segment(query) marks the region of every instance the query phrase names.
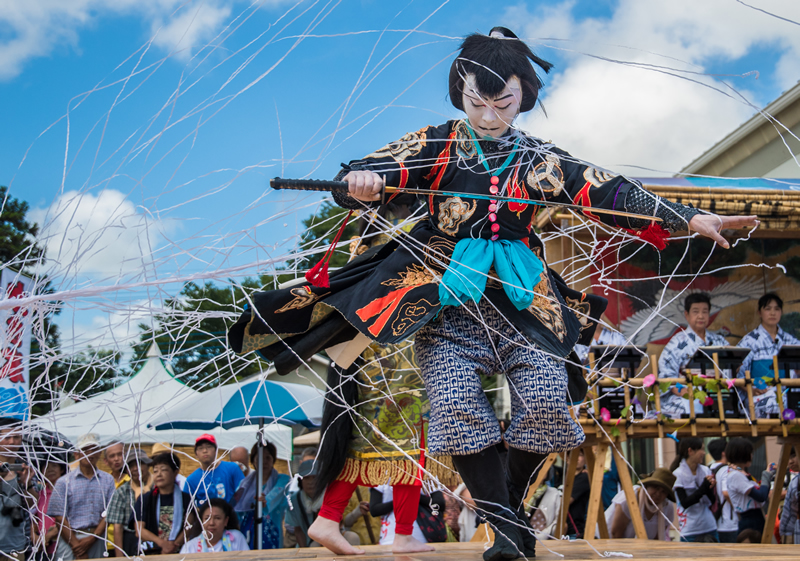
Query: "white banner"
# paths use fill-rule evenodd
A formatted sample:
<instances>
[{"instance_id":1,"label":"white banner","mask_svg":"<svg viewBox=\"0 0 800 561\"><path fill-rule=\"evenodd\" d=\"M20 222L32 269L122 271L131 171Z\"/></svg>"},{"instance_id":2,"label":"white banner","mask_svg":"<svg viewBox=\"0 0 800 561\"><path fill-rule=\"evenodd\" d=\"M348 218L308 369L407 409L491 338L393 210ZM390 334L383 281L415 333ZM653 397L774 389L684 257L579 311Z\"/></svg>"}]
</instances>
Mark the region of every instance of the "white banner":
<instances>
[{"instance_id":1,"label":"white banner","mask_svg":"<svg viewBox=\"0 0 800 561\"><path fill-rule=\"evenodd\" d=\"M11 417L22 420L29 419L29 371L30 357L32 312L31 308L11 307L0 311L0 417ZM5 268L0 274L0 299L4 300L31 296L33 285L32 279Z\"/></svg>"}]
</instances>

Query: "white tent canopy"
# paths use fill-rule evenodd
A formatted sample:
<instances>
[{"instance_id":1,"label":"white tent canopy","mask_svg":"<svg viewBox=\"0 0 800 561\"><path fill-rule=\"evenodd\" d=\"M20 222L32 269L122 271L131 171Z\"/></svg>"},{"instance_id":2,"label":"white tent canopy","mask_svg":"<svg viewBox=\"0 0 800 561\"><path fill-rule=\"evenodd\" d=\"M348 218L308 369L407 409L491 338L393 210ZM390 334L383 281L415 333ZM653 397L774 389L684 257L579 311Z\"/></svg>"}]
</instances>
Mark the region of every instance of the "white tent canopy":
<instances>
[{"instance_id":1,"label":"white tent canopy","mask_svg":"<svg viewBox=\"0 0 800 561\"><path fill-rule=\"evenodd\" d=\"M128 443L149 444L166 441L172 445L193 445L199 435L207 432L214 435L220 449L229 449L238 446L250 447L256 442L257 425L226 430L219 428L207 431L193 430L174 430L158 431L148 428L148 424L171 409L195 400L199 393L174 378L163 361L158 347L154 342L147 354L147 359L141 369L126 382L106 392L32 420L36 424L46 429L59 432L74 442L83 434L95 432L103 443L118 441ZM292 451L292 430L287 426L271 425L264 428L266 438L276 445L279 458L290 460ZM201 393L209 401L216 401L216 394L226 394L226 387L222 386Z\"/></svg>"}]
</instances>

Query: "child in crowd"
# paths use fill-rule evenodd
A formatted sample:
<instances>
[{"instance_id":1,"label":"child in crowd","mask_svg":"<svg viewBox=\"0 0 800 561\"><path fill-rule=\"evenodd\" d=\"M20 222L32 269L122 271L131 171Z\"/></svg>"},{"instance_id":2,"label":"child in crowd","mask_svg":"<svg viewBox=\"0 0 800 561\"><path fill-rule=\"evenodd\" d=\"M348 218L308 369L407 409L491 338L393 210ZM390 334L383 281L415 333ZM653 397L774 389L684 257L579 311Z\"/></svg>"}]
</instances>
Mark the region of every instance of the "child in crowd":
<instances>
[{"instance_id":1,"label":"child in crowd","mask_svg":"<svg viewBox=\"0 0 800 561\"><path fill-rule=\"evenodd\" d=\"M239 530L238 521L232 507L227 501L217 498L211 498L200 507L199 514L202 526L201 534L185 543L179 552L182 554L212 552L249 551L250 549L244 536Z\"/></svg>"},{"instance_id":2,"label":"child in crowd","mask_svg":"<svg viewBox=\"0 0 800 561\"><path fill-rule=\"evenodd\" d=\"M751 442L743 438L734 438L729 441L725 453L730 467L727 477L727 489L731 503L739 517L738 529L740 533L745 530L752 529L760 533L764 531L765 518L761 508L762 504L768 500L770 493L769 486L760 486L747 471L752 462L753 446Z\"/></svg>"},{"instance_id":3,"label":"child in crowd","mask_svg":"<svg viewBox=\"0 0 800 561\"><path fill-rule=\"evenodd\" d=\"M679 456L673 463L671 468L676 478L674 490L678 500L678 513L680 526L681 542L719 542L716 519L710 509L715 499L714 491L716 480L710 469L704 465L705 451L702 439L697 437L685 437L680 440Z\"/></svg>"}]
</instances>

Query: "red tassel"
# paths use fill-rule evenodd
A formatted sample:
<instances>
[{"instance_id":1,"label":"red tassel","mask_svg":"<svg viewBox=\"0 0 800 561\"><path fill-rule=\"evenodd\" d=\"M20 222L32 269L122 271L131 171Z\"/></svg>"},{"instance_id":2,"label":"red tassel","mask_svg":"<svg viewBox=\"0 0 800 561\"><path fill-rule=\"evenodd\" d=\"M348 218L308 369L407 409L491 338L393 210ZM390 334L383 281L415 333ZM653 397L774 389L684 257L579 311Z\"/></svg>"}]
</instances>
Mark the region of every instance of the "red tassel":
<instances>
[{"instance_id":1,"label":"red tassel","mask_svg":"<svg viewBox=\"0 0 800 561\"><path fill-rule=\"evenodd\" d=\"M329 263L337 244L338 244L351 216L355 212L351 210L346 217L342 225L336 235L331 245L326 252L321 260L305 274L305 278L312 286L322 288L330 288L328 269L329 271Z\"/></svg>"},{"instance_id":2,"label":"red tassel","mask_svg":"<svg viewBox=\"0 0 800 561\"><path fill-rule=\"evenodd\" d=\"M329 261L327 258L327 251L325 257L304 275L306 279L312 286L319 287L329 288L329 277L328 273L329 265Z\"/></svg>"},{"instance_id":3,"label":"red tassel","mask_svg":"<svg viewBox=\"0 0 800 561\"><path fill-rule=\"evenodd\" d=\"M640 239L653 245L660 251L665 249L667 245L666 241L670 236L669 232L664 229L660 224L653 222L647 227L636 234Z\"/></svg>"}]
</instances>

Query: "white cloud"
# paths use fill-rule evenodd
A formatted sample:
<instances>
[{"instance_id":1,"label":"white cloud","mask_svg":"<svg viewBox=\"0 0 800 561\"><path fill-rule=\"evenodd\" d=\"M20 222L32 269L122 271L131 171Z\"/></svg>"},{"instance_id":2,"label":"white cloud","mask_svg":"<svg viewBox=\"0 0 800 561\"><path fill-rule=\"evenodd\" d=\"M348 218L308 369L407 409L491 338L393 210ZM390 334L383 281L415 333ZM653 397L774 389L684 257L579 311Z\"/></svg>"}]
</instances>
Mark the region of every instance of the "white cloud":
<instances>
[{"instance_id":1,"label":"white cloud","mask_svg":"<svg viewBox=\"0 0 800 561\"><path fill-rule=\"evenodd\" d=\"M192 47L212 38L223 22L227 20L231 13L231 6L214 5L206 3L189 6L165 17L158 17L152 22L153 40L154 44L168 51L182 54L184 58L191 53Z\"/></svg>"},{"instance_id":2,"label":"white cloud","mask_svg":"<svg viewBox=\"0 0 800 561\"><path fill-rule=\"evenodd\" d=\"M39 243L46 248L46 268L51 277L69 278L87 275L137 275L147 269L152 261L153 248L159 239L164 224L141 212L121 192L107 188L96 195L71 191L64 193L47 209L34 209L31 213L31 219L40 225Z\"/></svg>"},{"instance_id":3,"label":"white cloud","mask_svg":"<svg viewBox=\"0 0 800 561\"><path fill-rule=\"evenodd\" d=\"M712 61L736 61L758 47L773 47L782 53L776 64L776 77L785 89L800 79L800 35L798 27L729 0L672 0L668 2L643 2L635 0L620 0L610 18L575 19L581 5L566 1L534 14L519 6L508 11L509 21L529 22L520 32L531 42L562 48L568 64L549 78L543 99L549 118L535 111L520 118L520 126L537 136L550 139L577 156L603 166L620 169L621 165L636 165L670 174L683 167L753 114L755 109L714 89L727 90L724 83L703 74ZM800 1L752 0L747 3L800 22ZM750 98L742 79L729 79L746 98ZM615 61L664 67L660 70L620 64ZM641 176L661 174L653 171L620 170Z\"/></svg>"},{"instance_id":4,"label":"white cloud","mask_svg":"<svg viewBox=\"0 0 800 561\"><path fill-rule=\"evenodd\" d=\"M177 56L186 58L197 48L215 36L229 17L236 0L0 0L0 28L3 32L0 36L0 80L9 80L20 74L27 62L34 58L49 55L59 46L77 47L80 31L88 26L97 25L105 16L130 15L141 17L150 24L155 45L171 51L177 47ZM281 0L274 0L266 4L274 5Z\"/></svg>"}]
</instances>

